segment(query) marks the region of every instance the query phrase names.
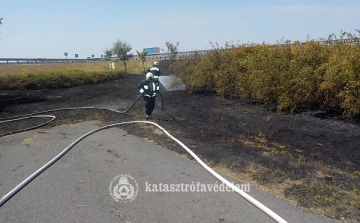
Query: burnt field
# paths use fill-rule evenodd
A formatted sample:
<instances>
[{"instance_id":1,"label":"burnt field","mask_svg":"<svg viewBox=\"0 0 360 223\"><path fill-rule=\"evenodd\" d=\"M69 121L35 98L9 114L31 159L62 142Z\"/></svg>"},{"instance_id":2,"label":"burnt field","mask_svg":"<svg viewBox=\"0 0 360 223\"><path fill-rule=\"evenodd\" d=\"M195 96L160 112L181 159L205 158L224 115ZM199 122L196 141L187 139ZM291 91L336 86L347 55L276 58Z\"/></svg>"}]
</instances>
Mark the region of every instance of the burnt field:
<instances>
[{"instance_id":1,"label":"burnt field","mask_svg":"<svg viewBox=\"0 0 360 223\"><path fill-rule=\"evenodd\" d=\"M231 174L243 181L248 182L316 213L347 222L360 221L360 149L360 126L357 120L343 120L337 113L328 113L318 110L304 110L296 114L278 113L271 107L264 106L252 100L231 100L224 98L218 98L212 94L190 94L184 91L161 91L164 99L164 109L160 108L162 98L158 99L153 121L158 123L183 142L210 165L220 171ZM59 108L94 106L125 110L139 95L136 86L142 79L142 75L129 75L131 76L96 84L62 89L17 91L0 91L0 112L1 118ZM50 113L58 117L55 121L43 128L89 120L100 120L105 124L129 120L144 120L143 101L139 100L127 113L122 115L109 111L80 109L72 111L61 111ZM132 134L149 139L164 147L184 155L183 150L171 142L162 134L150 127L128 126L124 129ZM0 134L26 127L42 120L29 120L8 124L2 124Z\"/></svg>"}]
</instances>

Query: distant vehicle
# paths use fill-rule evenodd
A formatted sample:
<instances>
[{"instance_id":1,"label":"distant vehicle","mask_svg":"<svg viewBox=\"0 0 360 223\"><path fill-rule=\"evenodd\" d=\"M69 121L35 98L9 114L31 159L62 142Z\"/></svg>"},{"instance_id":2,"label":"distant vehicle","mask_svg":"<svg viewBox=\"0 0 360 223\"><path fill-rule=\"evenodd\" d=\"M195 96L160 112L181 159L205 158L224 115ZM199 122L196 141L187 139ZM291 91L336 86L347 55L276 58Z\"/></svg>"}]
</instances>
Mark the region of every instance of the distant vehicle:
<instances>
[{"instance_id":1,"label":"distant vehicle","mask_svg":"<svg viewBox=\"0 0 360 223\"><path fill-rule=\"evenodd\" d=\"M148 54L149 55L153 55L161 53L160 52L160 47L151 47L149 48L145 48L145 50Z\"/></svg>"}]
</instances>

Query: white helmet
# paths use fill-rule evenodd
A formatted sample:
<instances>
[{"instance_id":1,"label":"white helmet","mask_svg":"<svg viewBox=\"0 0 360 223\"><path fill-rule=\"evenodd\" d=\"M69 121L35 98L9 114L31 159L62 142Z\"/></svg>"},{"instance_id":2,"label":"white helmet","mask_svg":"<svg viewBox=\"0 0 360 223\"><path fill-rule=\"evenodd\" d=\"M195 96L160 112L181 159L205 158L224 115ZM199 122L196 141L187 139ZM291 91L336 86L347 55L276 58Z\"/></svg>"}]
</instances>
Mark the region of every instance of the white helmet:
<instances>
[{"instance_id":1,"label":"white helmet","mask_svg":"<svg viewBox=\"0 0 360 223\"><path fill-rule=\"evenodd\" d=\"M149 71L146 75L146 79L147 81L152 80L153 80L153 74L150 72Z\"/></svg>"},{"instance_id":2,"label":"white helmet","mask_svg":"<svg viewBox=\"0 0 360 223\"><path fill-rule=\"evenodd\" d=\"M158 66L158 62L156 60L153 65Z\"/></svg>"}]
</instances>

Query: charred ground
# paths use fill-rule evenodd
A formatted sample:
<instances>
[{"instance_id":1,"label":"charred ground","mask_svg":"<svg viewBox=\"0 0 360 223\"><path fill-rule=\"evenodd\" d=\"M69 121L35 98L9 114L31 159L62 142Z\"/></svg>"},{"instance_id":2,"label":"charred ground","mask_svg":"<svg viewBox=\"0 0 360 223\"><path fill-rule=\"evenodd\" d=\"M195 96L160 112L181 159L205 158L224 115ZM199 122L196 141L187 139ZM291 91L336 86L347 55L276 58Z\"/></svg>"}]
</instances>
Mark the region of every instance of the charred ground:
<instances>
[{"instance_id":1,"label":"charred ground","mask_svg":"<svg viewBox=\"0 0 360 223\"><path fill-rule=\"evenodd\" d=\"M158 99L153 121L157 122L175 136L181 140L210 165L225 168L237 174L240 180L248 180L270 190L277 189L278 196L291 200L299 205L336 219L345 219L360 220L360 200L350 200L347 194L359 193L360 183L360 127L359 123L343 120L337 116L330 117L321 111L306 111L296 114L281 114L268 107L258 104L254 101L220 99L211 94L191 94L181 91L162 91L164 102L164 111L160 107L162 98ZM136 85L143 79L143 75L132 75L128 77L97 84L63 89L24 91L0 91L0 117L7 117L58 108L93 106L124 110L139 96ZM89 120L100 120L105 124L131 120L144 120L143 104L141 98L127 114L122 115L109 111L92 109L52 112L57 116L56 120L46 127ZM175 152L184 153L182 149L171 142L162 134L147 126L126 126L125 130L132 134L149 139ZM0 134L22 128L41 121L34 119L2 125Z\"/></svg>"}]
</instances>

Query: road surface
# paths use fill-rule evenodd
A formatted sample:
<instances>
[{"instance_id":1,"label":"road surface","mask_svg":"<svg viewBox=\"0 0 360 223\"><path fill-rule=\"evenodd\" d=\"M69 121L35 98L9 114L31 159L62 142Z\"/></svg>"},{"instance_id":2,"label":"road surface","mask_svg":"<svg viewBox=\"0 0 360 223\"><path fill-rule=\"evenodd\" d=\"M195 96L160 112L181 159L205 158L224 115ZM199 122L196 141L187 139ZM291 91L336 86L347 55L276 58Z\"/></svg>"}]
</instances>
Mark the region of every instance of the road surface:
<instances>
[{"instance_id":1,"label":"road surface","mask_svg":"<svg viewBox=\"0 0 360 223\"><path fill-rule=\"evenodd\" d=\"M149 141L135 137L118 128L112 128L94 134L82 141L56 163L33 181L0 208L0 222L12 222L16 223L27 222L166 222L274 222L271 218L241 197L233 192L194 191L168 192L163 185L221 185L218 181L201 167L198 163L156 145ZM93 121L70 125L65 125L48 129L39 129L0 138L0 196L2 196L56 155L76 139L87 132L99 127L99 123ZM256 189L250 185L250 190L249 194L274 211L289 222L334 222L326 218L305 211L295 206ZM122 189L127 188L133 189L137 193L126 198L126 192L113 189L120 185ZM239 185L242 183L225 176L229 181ZM133 187L122 187L126 181ZM156 193L155 187L159 188Z\"/></svg>"}]
</instances>

